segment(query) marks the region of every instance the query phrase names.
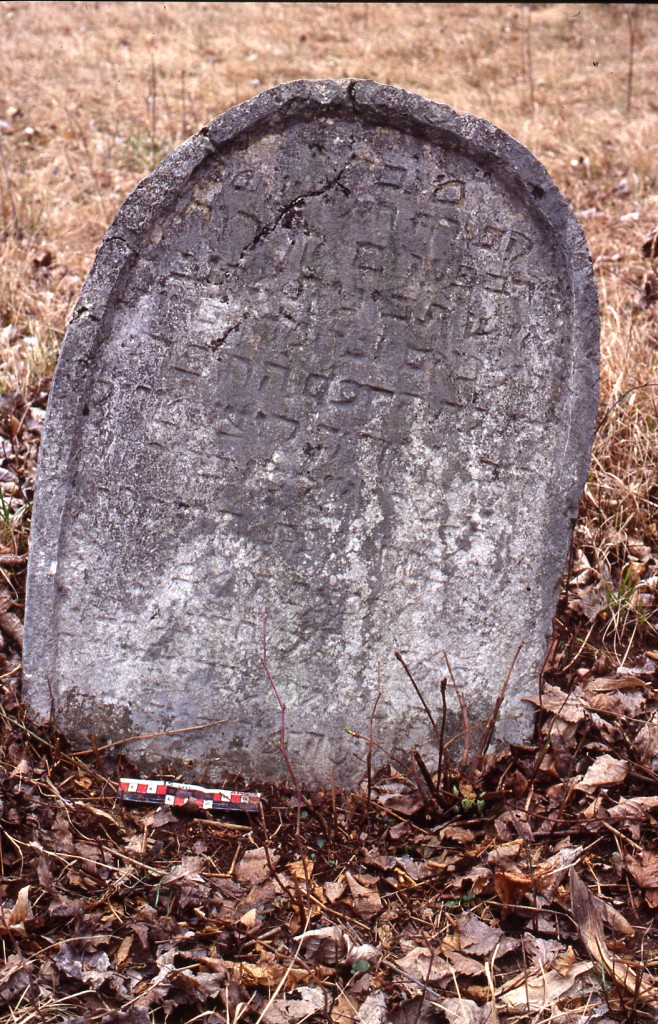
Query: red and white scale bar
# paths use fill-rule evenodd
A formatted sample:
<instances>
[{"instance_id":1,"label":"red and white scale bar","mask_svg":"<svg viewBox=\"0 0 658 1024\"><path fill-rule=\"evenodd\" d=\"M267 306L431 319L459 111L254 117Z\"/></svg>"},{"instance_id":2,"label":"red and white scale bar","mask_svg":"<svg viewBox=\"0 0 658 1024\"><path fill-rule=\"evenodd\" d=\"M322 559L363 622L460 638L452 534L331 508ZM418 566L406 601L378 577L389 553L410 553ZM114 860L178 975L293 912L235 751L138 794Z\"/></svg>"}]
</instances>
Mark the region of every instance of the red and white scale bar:
<instances>
[{"instance_id":1,"label":"red and white scale bar","mask_svg":"<svg viewBox=\"0 0 658 1024\"><path fill-rule=\"evenodd\" d=\"M123 800L158 804L181 807L193 799L202 809L226 811L258 812L260 805L260 794L220 789L210 789L195 785L157 780L121 778L119 782L118 797Z\"/></svg>"}]
</instances>

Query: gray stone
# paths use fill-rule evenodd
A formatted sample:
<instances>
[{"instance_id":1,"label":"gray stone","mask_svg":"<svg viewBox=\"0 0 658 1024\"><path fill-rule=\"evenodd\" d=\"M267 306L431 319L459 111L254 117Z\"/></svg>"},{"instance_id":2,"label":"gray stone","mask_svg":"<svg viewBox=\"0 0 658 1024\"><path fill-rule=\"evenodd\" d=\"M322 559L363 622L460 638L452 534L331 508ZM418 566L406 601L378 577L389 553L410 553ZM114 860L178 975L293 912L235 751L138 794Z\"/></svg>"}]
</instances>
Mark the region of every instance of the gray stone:
<instances>
[{"instance_id":1,"label":"gray stone","mask_svg":"<svg viewBox=\"0 0 658 1024\"><path fill-rule=\"evenodd\" d=\"M354 783L364 771L365 745L345 730L367 734L381 665L381 696L374 718L374 739L397 755L432 747L431 728L393 652L401 650L438 716L446 651L476 727L485 721L521 642L498 728L498 740L526 738L533 712L522 696L536 694L561 573L588 465L597 400L599 306L581 228L543 168L524 147L488 123L399 90L364 81L288 83L227 112L174 152L129 197L106 235L66 335L50 399L32 531L25 644L25 697L36 714L54 718L79 743L182 728L227 718L223 725L132 745L145 768L172 761L216 779L236 770L260 779L286 775L278 744L281 712L261 664L261 609L267 612L270 669L286 706L290 757L304 781ZM459 724L457 700L450 687L448 734Z\"/></svg>"}]
</instances>

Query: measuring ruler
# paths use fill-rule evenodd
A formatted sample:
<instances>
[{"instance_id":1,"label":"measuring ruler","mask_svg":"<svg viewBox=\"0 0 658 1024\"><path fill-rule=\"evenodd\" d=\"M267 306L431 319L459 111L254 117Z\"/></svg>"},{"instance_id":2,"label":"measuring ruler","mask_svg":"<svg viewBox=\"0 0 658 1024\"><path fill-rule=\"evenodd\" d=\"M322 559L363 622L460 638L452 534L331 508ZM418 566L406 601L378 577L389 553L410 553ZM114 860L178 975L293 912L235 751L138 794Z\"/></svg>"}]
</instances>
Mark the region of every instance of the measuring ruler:
<instances>
[{"instance_id":1,"label":"measuring ruler","mask_svg":"<svg viewBox=\"0 0 658 1024\"><path fill-rule=\"evenodd\" d=\"M121 800L181 807L194 800L201 809L220 811L239 811L251 813L259 812L261 793L249 793L241 791L218 789L210 789L195 785L161 780L153 780L126 778L121 778L119 782L118 796Z\"/></svg>"}]
</instances>

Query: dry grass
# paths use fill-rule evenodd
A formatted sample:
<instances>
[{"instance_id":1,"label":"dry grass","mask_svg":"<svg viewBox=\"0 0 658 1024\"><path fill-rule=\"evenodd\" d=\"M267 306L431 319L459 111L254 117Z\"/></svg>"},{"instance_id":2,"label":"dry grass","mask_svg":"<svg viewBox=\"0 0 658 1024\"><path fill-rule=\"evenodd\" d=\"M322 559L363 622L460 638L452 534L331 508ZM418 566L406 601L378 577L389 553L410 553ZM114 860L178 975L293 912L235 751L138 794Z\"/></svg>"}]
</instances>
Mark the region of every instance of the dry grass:
<instances>
[{"instance_id":1,"label":"dry grass","mask_svg":"<svg viewBox=\"0 0 658 1024\"><path fill-rule=\"evenodd\" d=\"M98 244L118 205L143 175L186 136L231 105L277 83L291 79L355 76L390 82L492 120L529 146L547 167L583 222L596 268L602 307L602 409L615 404L599 430L584 520L599 576L617 597L634 561L628 540L657 544L658 473L653 445L658 413L658 384L656 305L642 307L643 283L651 265L641 257L641 242L658 220L658 98L655 88L658 53L658 7L623 4L510 4L104 3L4 3L0 4L3 60L0 65L0 333L1 390L32 388L50 376L66 319ZM644 604L642 614L626 616L620 632L625 641L652 626Z\"/></svg>"}]
</instances>

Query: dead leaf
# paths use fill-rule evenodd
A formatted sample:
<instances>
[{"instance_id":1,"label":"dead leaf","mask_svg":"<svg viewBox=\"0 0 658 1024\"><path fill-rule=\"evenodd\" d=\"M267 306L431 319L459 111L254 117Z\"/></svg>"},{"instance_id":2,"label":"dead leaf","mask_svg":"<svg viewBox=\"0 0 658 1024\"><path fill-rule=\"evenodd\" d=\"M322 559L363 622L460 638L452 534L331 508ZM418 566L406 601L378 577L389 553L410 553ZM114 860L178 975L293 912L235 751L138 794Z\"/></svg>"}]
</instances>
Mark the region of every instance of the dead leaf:
<instances>
[{"instance_id":1,"label":"dead leaf","mask_svg":"<svg viewBox=\"0 0 658 1024\"><path fill-rule=\"evenodd\" d=\"M134 939L134 935L127 935L120 944L115 955L115 967L121 967L127 958L130 952Z\"/></svg>"},{"instance_id":2,"label":"dead leaf","mask_svg":"<svg viewBox=\"0 0 658 1024\"><path fill-rule=\"evenodd\" d=\"M334 903L341 899L345 892L348 884L343 876L337 880L325 883L323 888L326 896L330 903Z\"/></svg>"},{"instance_id":3,"label":"dead leaf","mask_svg":"<svg viewBox=\"0 0 658 1024\"><path fill-rule=\"evenodd\" d=\"M391 1024L445 1024L445 1015L432 1005L424 992L401 1003L390 1015Z\"/></svg>"},{"instance_id":4,"label":"dead leaf","mask_svg":"<svg viewBox=\"0 0 658 1024\"><path fill-rule=\"evenodd\" d=\"M656 665L652 659L643 654L638 657L637 664L630 666L625 666L624 671L625 675L635 676L641 679L651 679L655 678L656 669Z\"/></svg>"},{"instance_id":5,"label":"dead leaf","mask_svg":"<svg viewBox=\"0 0 658 1024\"><path fill-rule=\"evenodd\" d=\"M205 883L205 878L200 872L204 866L204 860L202 857L186 855L182 857L181 863L174 865L162 880L161 885L166 887L177 885L188 885L196 883Z\"/></svg>"},{"instance_id":6,"label":"dead leaf","mask_svg":"<svg viewBox=\"0 0 658 1024\"><path fill-rule=\"evenodd\" d=\"M327 1000L325 994L319 986L300 986L293 995L275 999L263 1012L262 1019L268 1024L294 1024L316 1014L325 1015Z\"/></svg>"},{"instance_id":7,"label":"dead leaf","mask_svg":"<svg viewBox=\"0 0 658 1024\"><path fill-rule=\"evenodd\" d=\"M382 956L381 952L375 947L369 944L358 944L350 947L344 959L346 966L353 967L359 961L372 967L379 963Z\"/></svg>"},{"instance_id":8,"label":"dead leaf","mask_svg":"<svg viewBox=\"0 0 658 1024\"><path fill-rule=\"evenodd\" d=\"M151 1019L146 1008L141 1006L131 1006L126 1010L115 1010L102 1016L97 1024L150 1024Z\"/></svg>"},{"instance_id":9,"label":"dead leaf","mask_svg":"<svg viewBox=\"0 0 658 1024\"><path fill-rule=\"evenodd\" d=\"M270 877L270 869L268 865L267 853L264 847L247 850L236 866L234 873L236 880L242 884L254 885L264 881ZM279 858L270 853L271 863L276 864Z\"/></svg>"},{"instance_id":10,"label":"dead leaf","mask_svg":"<svg viewBox=\"0 0 658 1024\"><path fill-rule=\"evenodd\" d=\"M81 946L79 942L62 943L61 949L52 958L57 967L68 977L97 989L103 984L106 979L110 963L108 955L104 952L88 953Z\"/></svg>"},{"instance_id":11,"label":"dead leaf","mask_svg":"<svg viewBox=\"0 0 658 1024\"><path fill-rule=\"evenodd\" d=\"M640 1001L654 1004L658 1003L658 986L647 971L640 977L628 966L612 956L608 950L603 931L602 917L599 909L587 887L572 867L570 874L571 902L573 917L578 927L581 940L589 956L605 970L608 975L621 987L634 994Z\"/></svg>"},{"instance_id":12,"label":"dead leaf","mask_svg":"<svg viewBox=\"0 0 658 1024\"><path fill-rule=\"evenodd\" d=\"M494 874L494 889L502 904L504 912L508 912L510 908L518 905L526 894L532 890L533 884L529 876L518 870L512 871L497 870Z\"/></svg>"},{"instance_id":13,"label":"dead leaf","mask_svg":"<svg viewBox=\"0 0 658 1024\"><path fill-rule=\"evenodd\" d=\"M257 927L260 923L260 919L256 908L252 908L238 918L238 922L245 930L250 931Z\"/></svg>"},{"instance_id":14,"label":"dead leaf","mask_svg":"<svg viewBox=\"0 0 658 1024\"><path fill-rule=\"evenodd\" d=\"M557 888L561 884L570 868L576 864L582 856L583 852L582 846L567 846L563 847L545 861L533 868L533 873L535 889L543 898L544 904L552 898Z\"/></svg>"},{"instance_id":15,"label":"dead leaf","mask_svg":"<svg viewBox=\"0 0 658 1024\"><path fill-rule=\"evenodd\" d=\"M639 858L630 855L626 855L625 864L628 870L639 886L645 890L644 894L648 905L653 909L658 908L658 853L650 850L643 850Z\"/></svg>"},{"instance_id":16,"label":"dead leaf","mask_svg":"<svg viewBox=\"0 0 658 1024\"><path fill-rule=\"evenodd\" d=\"M588 960L573 965L566 973L560 974L555 970L543 971L537 974L535 969L523 976L521 983L508 990L497 993L505 1009L518 1013L538 1014L544 1011L554 1010L560 999L566 997L572 998L575 994L578 978L582 975L592 970L593 964Z\"/></svg>"},{"instance_id":17,"label":"dead leaf","mask_svg":"<svg viewBox=\"0 0 658 1024\"><path fill-rule=\"evenodd\" d=\"M194 996L204 1001L208 999L217 999L225 990L226 984L225 979L214 973L206 972L198 972L194 977L196 989Z\"/></svg>"},{"instance_id":18,"label":"dead leaf","mask_svg":"<svg viewBox=\"0 0 658 1024\"><path fill-rule=\"evenodd\" d=\"M82 899L77 898L73 899L65 895L61 895L53 898L48 907L48 915L55 917L74 917L80 914L84 908L84 903Z\"/></svg>"},{"instance_id":19,"label":"dead leaf","mask_svg":"<svg viewBox=\"0 0 658 1024\"><path fill-rule=\"evenodd\" d=\"M22 925L31 915L31 909L29 896L30 886L28 885L20 889L14 905L9 915L8 921L10 928L18 925Z\"/></svg>"},{"instance_id":20,"label":"dead leaf","mask_svg":"<svg viewBox=\"0 0 658 1024\"><path fill-rule=\"evenodd\" d=\"M441 981L452 976L451 968L445 960L433 950L423 947L415 947L403 957L394 961L395 965L407 976L422 983Z\"/></svg>"},{"instance_id":21,"label":"dead leaf","mask_svg":"<svg viewBox=\"0 0 658 1024\"><path fill-rule=\"evenodd\" d=\"M543 692L540 699L530 697L524 698L541 706L543 710L552 713L557 717L573 724L579 723L588 713L588 707L582 696L582 691L576 687L570 694L550 684L544 684Z\"/></svg>"},{"instance_id":22,"label":"dead leaf","mask_svg":"<svg viewBox=\"0 0 658 1024\"><path fill-rule=\"evenodd\" d=\"M493 884L493 872L487 867L481 864L476 864L470 869L455 877L455 881L460 885L464 882L468 882L471 893L478 895L486 891L491 891Z\"/></svg>"},{"instance_id":23,"label":"dead leaf","mask_svg":"<svg viewBox=\"0 0 658 1024\"><path fill-rule=\"evenodd\" d=\"M610 715L637 717L643 712L646 704L646 695L638 688L639 680L633 680L635 688L627 691L617 690L613 692L596 692L591 694L588 699L589 705L593 710Z\"/></svg>"},{"instance_id":24,"label":"dead leaf","mask_svg":"<svg viewBox=\"0 0 658 1024\"><path fill-rule=\"evenodd\" d=\"M368 850L364 855L364 861L366 865L377 868L384 871L390 871L395 867L397 858L391 855L385 855L376 850Z\"/></svg>"},{"instance_id":25,"label":"dead leaf","mask_svg":"<svg viewBox=\"0 0 658 1024\"><path fill-rule=\"evenodd\" d=\"M597 787L620 784L626 779L629 768L628 763L613 757L607 754L603 754L594 760L587 770L581 781L574 788L588 792L593 792Z\"/></svg>"},{"instance_id":26,"label":"dead leaf","mask_svg":"<svg viewBox=\"0 0 658 1024\"><path fill-rule=\"evenodd\" d=\"M607 817L615 821L619 828L627 828L635 840L639 839L641 831L640 825L649 818L650 813L658 808L658 796L636 797L622 799L615 805L607 810Z\"/></svg>"},{"instance_id":27,"label":"dead leaf","mask_svg":"<svg viewBox=\"0 0 658 1024\"><path fill-rule=\"evenodd\" d=\"M590 622L595 621L599 614L607 608L609 603L608 592L604 581L596 577L583 585L571 587L568 603L569 609L582 615Z\"/></svg>"},{"instance_id":28,"label":"dead leaf","mask_svg":"<svg viewBox=\"0 0 658 1024\"><path fill-rule=\"evenodd\" d=\"M424 803L421 797L416 793L398 793L378 795L377 802L383 807L401 815L408 817L412 817L423 809Z\"/></svg>"},{"instance_id":29,"label":"dead leaf","mask_svg":"<svg viewBox=\"0 0 658 1024\"><path fill-rule=\"evenodd\" d=\"M473 833L465 827L453 825L449 825L441 829L439 835L442 840L450 840L461 846L465 846L473 841Z\"/></svg>"},{"instance_id":30,"label":"dead leaf","mask_svg":"<svg viewBox=\"0 0 658 1024\"><path fill-rule=\"evenodd\" d=\"M301 940L300 952L303 957L311 962L332 965L342 962L351 944L345 932L338 926L330 926L307 932Z\"/></svg>"},{"instance_id":31,"label":"dead leaf","mask_svg":"<svg viewBox=\"0 0 658 1024\"><path fill-rule=\"evenodd\" d=\"M359 1007L358 1001L355 997L351 997L349 991L341 991L338 997L334 1002L331 1009L331 1018L334 1024L352 1024L355 1020Z\"/></svg>"},{"instance_id":32,"label":"dead leaf","mask_svg":"<svg viewBox=\"0 0 658 1024\"><path fill-rule=\"evenodd\" d=\"M220 957L213 957L199 956L198 961L202 966L208 968L208 970L220 976L222 980L226 980L228 973L226 961L225 961Z\"/></svg>"},{"instance_id":33,"label":"dead leaf","mask_svg":"<svg viewBox=\"0 0 658 1024\"><path fill-rule=\"evenodd\" d=\"M235 975L241 983L248 987L255 986L267 986L276 987L285 976L284 988L291 990L295 989L300 983L307 980L311 975L310 971L298 968L288 969L284 963L263 963L255 964L245 961L233 964L226 960L226 964L233 967Z\"/></svg>"},{"instance_id":34,"label":"dead leaf","mask_svg":"<svg viewBox=\"0 0 658 1024\"><path fill-rule=\"evenodd\" d=\"M0 967L0 1006L6 1005L20 993L26 990L30 982L30 974L26 966L25 958L18 954L10 954L3 966Z\"/></svg>"},{"instance_id":35,"label":"dead leaf","mask_svg":"<svg viewBox=\"0 0 658 1024\"><path fill-rule=\"evenodd\" d=\"M490 956L497 948L497 956L502 956L520 946L520 940L505 936L500 928L489 925L472 913L466 913L457 918L456 929L459 945L459 951L473 956Z\"/></svg>"},{"instance_id":36,"label":"dead leaf","mask_svg":"<svg viewBox=\"0 0 658 1024\"><path fill-rule=\"evenodd\" d=\"M550 939L546 939L536 936L529 932L525 932L522 941L524 950L527 954L532 962L542 966L549 966L556 956L565 952L565 948L563 943Z\"/></svg>"},{"instance_id":37,"label":"dead leaf","mask_svg":"<svg viewBox=\"0 0 658 1024\"><path fill-rule=\"evenodd\" d=\"M594 901L601 915L603 921L612 931L630 936L635 934L635 929L625 917L609 903L595 895L591 894Z\"/></svg>"},{"instance_id":38,"label":"dead leaf","mask_svg":"<svg viewBox=\"0 0 658 1024\"><path fill-rule=\"evenodd\" d=\"M486 862L489 867L493 867L499 865L503 865L507 866L517 859L523 844L519 839L511 842L497 844L486 854Z\"/></svg>"},{"instance_id":39,"label":"dead leaf","mask_svg":"<svg viewBox=\"0 0 658 1024\"><path fill-rule=\"evenodd\" d=\"M300 882L304 883L312 877L314 866L313 862L308 858L303 858L293 862L287 865L286 871Z\"/></svg>"},{"instance_id":40,"label":"dead leaf","mask_svg":"<svg viewBox=\"0 0 658 1024\"><path fill-rule=\"evenodd\" d=\"M350 872L346 872L345 875L351 894L354 908L357 914L364 920L369 920L382 911L383 907L379 894L376 889L364 886L359 883Z\"/></svg>"},{"instance_id":41,"label":"dead leaf","mask_svg":"<svg viewBox=\"0 0 658 1024\"><path fill-rule=\"evenodd\" d=\"M456 951L448 951L446 954L447 959L452 965L457 973L466 976L477 976L484 973L485 969L482 961L464 955Z\"/></svg>"},{"instance_id":42,"label":"dead leaf","mask_svg":"<svg viewBox=\"0 0 658 1024\"><path fill-rule=\"evenodd\" d=\"M634 753L641 764L654 770L658 765L658 712L654 712L651 718L638 732L632 745Z\"/></svg>"},{"instance_id":43,"label":"dead leaf","mask_svg":"<svg viewBox=\"0 0 658 1024\"><path fill-rule=\"evenodd\" d=\"M469 999L459 998L444 998L439 1001L438 1005L445 1016L446 1024L493 1024L495 1019L492 1004L481 1006Z\"/></svg>"},{"instance_id":44,"label":"dead leaf","mask_svg":"<svg viewBox=\"0 0 658 1024\"><path fill-rule=\"evenodd\" d=\"M379 990L368 995L361 1006L355 1018L357 1024L386 1024L388 1017L386 997L382 991Z\"/></svg>"}]
</instances>

